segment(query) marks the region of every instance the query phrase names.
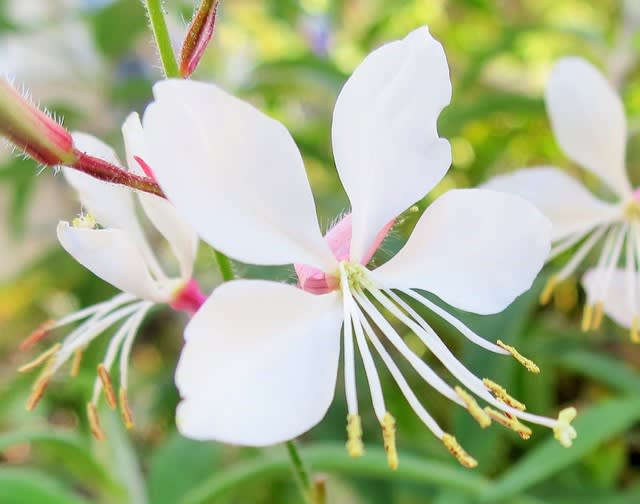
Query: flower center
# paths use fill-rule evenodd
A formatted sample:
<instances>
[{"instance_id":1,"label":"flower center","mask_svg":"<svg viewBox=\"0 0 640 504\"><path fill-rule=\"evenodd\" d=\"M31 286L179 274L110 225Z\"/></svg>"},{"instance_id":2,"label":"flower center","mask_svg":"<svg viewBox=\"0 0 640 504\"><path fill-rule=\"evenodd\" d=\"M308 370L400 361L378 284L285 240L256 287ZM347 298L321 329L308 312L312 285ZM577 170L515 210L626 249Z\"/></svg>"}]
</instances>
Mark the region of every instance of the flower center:
<instances>
[{"instance_id":1,"label":"flower center","mask_svg":"<svg viewBox=\"0 0 640 504\"><path fill-rule=\"evenodd\" d=\"M640 194L637 196L635 192L634 195L625 205L623 211L625 218L629 221L640 221Z\"/></svg>"},{"instance_id":2,"label":"flower center","mask_svg":"<svg viewBox=\"0 0 640 504\"><path fill-rule=\"evenodd\" d=\"M363 290L368 290L374 286L368 276L368 271L362 264L346 261L342 262L342 263L344 273L341 274L340 282L347 282L347 288L352 292Z\"/></svg>"}]
</instances>

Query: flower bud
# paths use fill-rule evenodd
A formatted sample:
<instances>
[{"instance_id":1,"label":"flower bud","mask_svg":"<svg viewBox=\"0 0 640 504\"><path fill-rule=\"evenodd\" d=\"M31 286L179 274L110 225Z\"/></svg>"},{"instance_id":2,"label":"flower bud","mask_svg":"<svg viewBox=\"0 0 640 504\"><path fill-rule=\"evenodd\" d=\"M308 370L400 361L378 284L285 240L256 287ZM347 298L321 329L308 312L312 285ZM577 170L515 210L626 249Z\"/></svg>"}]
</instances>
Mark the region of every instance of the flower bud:
<instances>
[{"instance_id":1,"label":"flower bud","mask_svg":"<svg viewBox=\"0 0 640 504\"><path fill-rule=\"evenodd\" d=\"M26 99L4 79L0 79L0 135L4 136L33 159L45 165L72 164L76 159L71 134L53 119L33 105Z\"/></svg>"},{"instance_id":2,"label":"flower bud","mask_svg":"<svg viewBox=\"0 0 640 504\"><path fill-rule=\"evenodd\" d=\"M218 5L220 0L202 0L200 5L193 17L186 34L180 54L180 72L183 78L187 78L194 72L212 37L214 30Z\"/></svg>"}]
</instances>

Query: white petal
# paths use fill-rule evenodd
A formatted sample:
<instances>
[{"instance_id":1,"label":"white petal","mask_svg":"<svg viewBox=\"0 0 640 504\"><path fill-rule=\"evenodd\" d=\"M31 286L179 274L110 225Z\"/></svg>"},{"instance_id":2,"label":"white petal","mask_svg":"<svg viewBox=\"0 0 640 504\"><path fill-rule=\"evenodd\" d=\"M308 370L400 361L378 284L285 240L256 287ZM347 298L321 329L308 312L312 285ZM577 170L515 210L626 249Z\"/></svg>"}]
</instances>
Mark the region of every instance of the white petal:
<instances>
[{"instance_id":1,"label":"white petal","mask_svg":"<svg viewBox=\"0 0 640 504\"><path fill-rule=\"evenodd\" d=\"M519 170L513 173L495 177L481 187L487 189L516 194L526 199L538 207L552 222L552 240L555 241L581 231L585 231L598 225L612 220L621 215L620 207L610 204L597 198L575 179L555 167L537 167L528 169Z\"/></svg>"},{"instance_id":2,"label":"white petal","mask_svg":"<svg viewBox=\"0 0 640 504\"><path fill-rule=\"evenodd\" d=\"M588 62L578 57L562 58L553 69L546 91L546 105L557 141L571 159L590 170L620 196L628 196L631 192L631 187L625 171L625 151L627 128L624 107L618 95L600 72Z\"/></svg>"},{"instance_id":3,"label":"white petal","mask_svg":"<svg viewBox=\"0 0 640 504\"><path fill-rule=\"evenodd\" d=\"M63 248L81 264L102 279L124 292L145 300L157 302L166 302L167 300L160 291L150 274L145 261L137 245L137 241L130 233L117 229L102 229L98 230L72 227L66 222L60 222L57 229L58 238Z\"/></svg>"},{"instance_id":4,"label":"white petal","mask_svg":"<svg viewBox=\"0 0 640 504\"><path fill-rule=\"evenodd\" d=\"M154 85L155 102L147 108L144 117L145 136L150 155L150 163L159 182L169 198L202 238L224 253L245 262L260 264L284 264L298 262L330 269L335 268L335 261L321 234L317 220L313 198L300 154L291 136L283 125L263 114L250 105L230 95L213 85L189 81L168 80Z\"/></svg>"},{"instance_id":5,"label":"white petal","mask_svg":"<svg viewBox=\"0 0 640 504\"><path fill-rule=\"evenodd\" d=\"M627 286L626 270L620 269L615 269L612 274L610 281L603 300L605 313L621 326L628 329L632 327L633 318L639 314L637 307L635 313L631 308L628 297L629 293ZM593 291L598 288L598 283L597 279L598 275L596 269L590 269L584 275L582 279L582 284L591 299L595 298Z\"/></svg>"},{"instance_id":6,"label":"white petal","mask_svg":"<svg viewBox=\"0 0 640 504\"><path fill-rule=\"evenodd\" d=\"M449 304L464 310L485 314L500 312L519 295L528 289L543 265L550 248L551 224L534 206L518 196L481 189L451 190L427 208L406 244L394 258L371 273L380 284L388 288L417 288L432 292Z\"/></svg>"},{"instance_id":7,"label":"white petal","mask_svg":"<svg viewBox=\"0 0 640 504\"><path fill-rule=\"evenodd\" d=\"M451 100L451 86L447 61L442 47L430 34L425 26L410 33L405 39L389 43L372 52L358 67L342 89L336 104L333 119L333 148L338 171L353 208L353 236L351 250L353 260L359 260L384 225L426 194L445 174L451 162L451 153L448 141L438 137L436 122L441 111Z\"/></svg>"},{"instance_id":8,"label":"white petal","mask_svg":"<svg viewBox=\"0 0 640 504\"><path fill-rule=\"evenodd\" d=\"M187 279L191 277L198 247L198 238L195 232L178 213L174 206L166 200L157 196L141 192L137 192L138 196L142 206L149 219L169 243L180 265L181 277ZM145 144L143 130L137 113L131 113L123 125L122 130L124 139L129 170L140 175L146 175L134 157L139 157L146 162L150 158Z\"/></svg>"},{"instance_id":9,"label":"white petal","mask_svg":"<svg viewBox=\"0 0 640 504\"><path fill-rule=\"evenodd\" d=\"M121 185L111 184L94 178L84 173L74 169L65 167L62 171L69 184L78 192L81 203L96 219L98 223L105 227L131 230L140 228L135 212L131 190ZM75 132L73 136L74 144L78 150L100 158L120 167L119 159L112 148L91 135Z\"/></svg>"},{"instance_id":10,"label":"white petal","mask_svg":"<svg viewBox=\"0 0 640 504\"><path fill-rule=\"evenodd\" d=\"M185 436L197 439L211 439L237 444L258 446L269 445L293 438L308 430L323 418L334 395L340 344L341 306L335 293L318 297L291 286L268 281L238 280L221 285L211 296L190 322L185 333L186 344L176 370L176 383L183 398L177 413L178 427Z\"/></svg>"}]
</instances>

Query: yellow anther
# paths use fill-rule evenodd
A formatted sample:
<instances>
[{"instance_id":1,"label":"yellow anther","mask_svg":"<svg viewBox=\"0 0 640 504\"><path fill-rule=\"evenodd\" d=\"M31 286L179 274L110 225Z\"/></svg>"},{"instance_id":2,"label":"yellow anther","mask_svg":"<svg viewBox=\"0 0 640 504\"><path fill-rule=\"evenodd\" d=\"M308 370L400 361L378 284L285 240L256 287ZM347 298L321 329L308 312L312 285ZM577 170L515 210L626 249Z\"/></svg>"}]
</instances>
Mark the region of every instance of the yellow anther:
<instances>
[{"instance_id":1,"label":"yellow anther","mask_svg":"<svg viewBox=\"0 0 640 504\"><path fill-rule=\"evenodd\" d=\"M508 413L501 413L489 407L485 407L486 413L495 421L519 434L522 439L527 440L531 437L532 432L530 428L522 423L514 416Z\"/></svg>"},{"instance_id":2,"label":"yellow anther","mask_svg":"<svg viewBox=\"0 0 640 504\"><path fill-rule=\"evenodd\" d=\"M527 408L525 405L508 394L505 388L496 383L489 379L483 378L483 383L499 400L513 408L523 411Z\"/></svg>"},{"instance_id":3,"label":"yellow anther","mask_svg":"<svg viewBox=\"0 0 640 504\"><path fill-rule=\"evenodd\" d=\"M48 335L51 330L55 327L55 320L50 320L43 323L24 340L22 342L19 346L19 350L23 351L29 349L39 342Z\"/></svg>"},{"instance_id":4,"label":"yellow anther","mask_svg":"<svg viewBox=\"0 0 640 504\"><path fill-rule=\"evenodd\" d=\"M346 446L347 451L350 456L356 458L363 455L364 451L362 440L362 428L360 416L356 414L349 414L347 417L347 433L348 439Z\"/></svg>"},{"instance_id":5,"label":"yellow anther","mask_svg":"<svg viewBox=\"0 0 640 504\"><path fill-rule=\"evenodd\" d=\"M456 386L455 389L456 393L465 404L469 413L478 423L482 428L487 428L491 423L491 419L485 411L481 408L473 397L459 386Z\"/></svg>"},{"instance_id":6,"label":"yellow anther","mask_svg":"<svg viewBox=\"0 0 640 504\"><path fill-rule=\"evenodd\" d=\"M126 390L124 387L120 387L119 392L119 396L120 410L124 425L128 429L132 429L134 426L133 416L129 405Z\"/></svg>"},{"instance_id":7,"label":"yellow anther","mask_svg":"<svg viewBox=\"0 0 640 504\"><path fill-rule=\"evenodd\" d=\"M528 371L536 374L540 372L540 368L531 360L521 355L515 347L506 344L499 339L496 344L500 347L509 352L521 365L525 367Z\"/></svg>"},{"instance_id":8,"label":"yellow anther","mask_svg":"<svg viewBox=\"0 0 640 504\"><path fill-rule=\"evenodd\" d=\"M61 344L57 344L52 347L46 351L41 354L33 360L26 364L25 364L18 368L18 372L22 373L32 371L51 359L58 351L61 347Z\"/></svg>"},{"instance_id":9,"label":"yellow anther","mask_svg":"<svg viewBox=\"0 0 640 504\"><path fill-rule=\"evenodd\" d=\"M639 331L640 327L640 317L636 316L633 317L631 328L630 331L630 339L632 343L636 343L636 344L640 343L640 335Z\"/></svg>"},{"instance_id":10,"label":"yellow anther","mask_svg":"<svg viewBox=\"0 0 640 504\"><path fill-rule=\"evenodd\" d=\"M95 229L97 225L97 222L94 216L89 213L85 213L87 214L82 214L72 220L72 227L77 228Z\"/></svg>"},{"instance_id":11,"label":"yellow anther","mask_svg":"<svg viewBox=\"0 0 640 504\"><path fill-rule=\"evenodd\" d=\"M561 445L568 448L572 446L572 441L577 438L577 433L575 429L570 423L575 419L577 412L573 406L560 411L556 424L553 429L555 439L558 440Z\"/></svg>"},{"instance_id":12,"label":"yellow anther","mask_svg":"<svg viewBox=\"0 0 640 504\"><path fill-rule=\"evenodd\" d=\"M70 377L77 377L79 373L84 349L80 348L75 351L70 370Z\"/></svg>"},{"instance_id":13,"label":"yellow anther","mask_svg":"<svg viewBox=\"0 0 640 504\"><path fill-rule=\"evenodd\" d=\"M115 409L117 406L117 402L111 379L108 371L106 367L102 363L98 365L97 370L98 375L102 383L105 397L107 402L111 409Z\"/></svg>"},{"instance_id":14,"label":"yellow anther","mask_svg":"<svg viewBox=\"0 0 640 504\"><path fill-rule=\"evenodd\" d=\"M447 433L444 433L441 439L444 445L448 450L458 461L462 465L468 468L474 468L478 465L477 461L466 452L458 442L455 437Z\"/></svg>"},{"instance_id":15,"label":"yellow anther","mask_svg":"<svg viewBox=\"0 0 640 504\"><path fill-rule=\"evenodd\" d=\"M32 392L27 401L26 406L26 411L33 411L43 396L51 380L51 376L48 372L40 376L35 382L32 388Z\"/></svg>"},{"instance_id":16,"label":"yellow anther","mask_svg":"<svg viewBox=\"0 0 640 504\"><path fill-rule=\"evenodd\" d=\"M591 328L593 319L593 306L587 304L584 308L582 320L581 324L581 328L583 332L587 332Z\"/></svg>"},{"instance_id":17,"label":"yellow anther","mask_svg":"<svg viewBox=\"0 0 640 504\"><path fill-rule=\"evenodd\" d=\"M103 441L106 437L100 423L97 411L96 404L90 401L87 405L87 415L91 431L94 437L99 441Z\"/></svg>"},{"instance_id":18,"label":"yellow anther","mask_svg":"<svg viewBox=\"0 0 640 504\"><path fill-rule=\"evenodd\" d=\"M388 412L386 412L383 418L382 424L382 429L384 446L387 456L388 465L393 470L397 469L399 463L396 446L396 422L394 417Z\"/></svg>"},{"instance_id":19,"label":"yellow anther","mask_svg":"<svg viewBox=\"0 0 640 504\"><path fill-rule=\"evenodd\" d=\"M540 295L539 299L540 305L546 305L550 302L555 289L558 283L558 279L556 275L552 275L547 282Z\"/></svg>"},{"instance_id":20,"label":"yellow anther","mask_svg":"<svg viewBox=\"0 0 640 504\"><path fill-rule=\"evenodd\" d=\"M604 304L600 301L594 305L593 317L591 325L591 329L596 330L600 328L603 319L604 311Z\"/></svg>"}]
</instances>

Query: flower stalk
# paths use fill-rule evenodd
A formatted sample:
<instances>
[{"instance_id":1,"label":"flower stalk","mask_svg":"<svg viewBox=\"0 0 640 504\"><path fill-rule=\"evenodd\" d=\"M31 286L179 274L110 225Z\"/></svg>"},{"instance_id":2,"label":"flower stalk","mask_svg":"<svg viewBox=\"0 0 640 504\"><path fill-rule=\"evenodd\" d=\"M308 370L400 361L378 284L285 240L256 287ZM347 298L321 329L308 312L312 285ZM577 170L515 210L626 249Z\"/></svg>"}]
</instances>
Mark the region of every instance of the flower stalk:
<instances>
[{"instance_id":1,"label":"flower stalk","mask_svg":"<svg viewBox=\"0 0 640 504\"><path fill-rule=\"evenodd\" d=\"M146 9L149 21L156 43L164 72L167 78L171 78L180 77L180 72L178 65L172 46L162 6L162 0L145 0L144 4Z\"/></svg>"}]
</instances>

